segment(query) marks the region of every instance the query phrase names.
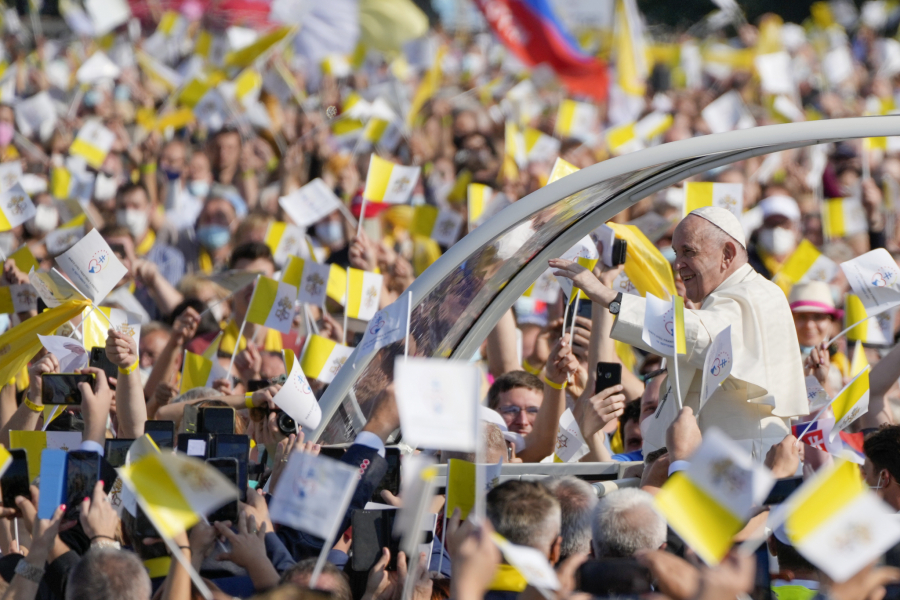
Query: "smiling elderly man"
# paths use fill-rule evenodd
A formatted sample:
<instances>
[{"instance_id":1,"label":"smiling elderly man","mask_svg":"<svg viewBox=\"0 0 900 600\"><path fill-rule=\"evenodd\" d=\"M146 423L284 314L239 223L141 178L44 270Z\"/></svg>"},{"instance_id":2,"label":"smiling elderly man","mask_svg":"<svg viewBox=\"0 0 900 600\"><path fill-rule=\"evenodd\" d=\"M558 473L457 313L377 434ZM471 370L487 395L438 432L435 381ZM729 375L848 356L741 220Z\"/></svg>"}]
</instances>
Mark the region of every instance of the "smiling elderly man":
<instances>
[{"instance_id":1,"label":"smiling elderly man","mask_svg":"<svg viewBox=\"0 0 900 600\"><path fill-rule=\"evenodd\" d=\"M685 332L687 355L679 358L679 374L683 404L698 412L703 368L708 349L717 335L730 325L734 357L732 372L704 406L698 417L701 430L716 426L737 441L759 460L763 459L769 447L781 441L790 432L788 417L809 414L799 347L787 298L778 287L758 274L748 263L745 238L740 223L728 210L716 207L704 207L691 212L676 228L673 239L676 256L674 267L684 281L687 299L700 306L698 310L685 310ZM618 315L611 336L615 339L652 352L642 339L646 301L640 297L618 294L605 286L589 271L570 261L555 259L549 262L557 275L570 278L595 302ZM665 445L665 430L678 413L671 376L670 385L658 414L642 422L645 454Z\"/></svg>"}]
</instances>

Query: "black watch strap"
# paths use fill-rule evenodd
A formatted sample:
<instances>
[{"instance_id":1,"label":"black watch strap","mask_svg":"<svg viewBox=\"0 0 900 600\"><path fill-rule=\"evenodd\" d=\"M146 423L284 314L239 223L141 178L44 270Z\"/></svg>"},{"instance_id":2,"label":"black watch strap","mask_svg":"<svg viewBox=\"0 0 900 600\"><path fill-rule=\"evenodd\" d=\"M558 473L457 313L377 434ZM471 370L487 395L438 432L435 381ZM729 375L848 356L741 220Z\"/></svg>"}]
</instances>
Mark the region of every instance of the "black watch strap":
<instances>
[{"instance_id":1,"label":"black watch strap","mask_svg":"<svg viewBox=\"0 0 900 600\"><path fill-rule=\"evenodd\" d=\"M616 315L619 313L622 299L623 299L623 295L620 291L610 304L610 313Z\"/></svg>"}]
</instances>

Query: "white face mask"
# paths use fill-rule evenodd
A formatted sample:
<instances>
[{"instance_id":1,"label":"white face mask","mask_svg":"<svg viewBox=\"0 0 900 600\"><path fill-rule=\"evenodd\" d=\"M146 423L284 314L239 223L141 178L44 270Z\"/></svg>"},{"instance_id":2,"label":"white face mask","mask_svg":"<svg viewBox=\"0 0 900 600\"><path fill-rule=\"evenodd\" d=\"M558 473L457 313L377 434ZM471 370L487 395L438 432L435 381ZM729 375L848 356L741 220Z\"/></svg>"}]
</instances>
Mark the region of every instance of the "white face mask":
<instances>
[{"instance_id":1,"label":"white face mask","mask_svg":"<svg viewBox=\"0 0 900 600\"><path fill-rule=\"evenodd\" d=\"M115 195L118 188L117 180L113 177L110 177L101 172L97 174L94 184L93 195L96 200L101 201L106 201L112 199Z\"/></svg>"},{"instance_id":2,"label":"white face mask","mask_svg":"<svg viewBox=\"0 0 900 600\"><path fill-rule=\"evenodd\" d=\"M40 233L47 233L54 230L57 226L59 222L59 217L57 209L50 205L40 204L35 207L36 210L33 222L33 228Z\"/></svg>"},{"instance_id":3,"label":"white face mask","mask_svg":"<svg viewBox=\"0 0 900 600\"><path fill-rule=\"evenodd\" d=\"M116 219L118 224L127 227L131 235L138 241L142 238L147 231L149 223L149 217L145 211L130 209L116 210Z\"/></svg>"},{"instance_id":4,"label":"white face mask","mask_svg":"<svg viewBox=\"0 0 900 600\"><path fill-rule=\"evenodd\" d=\"M783 256L788 254L793 251L796 245L796 239L794 233L790 230L779 227L764 229L759 232L758 241L764 250L776 256Z\"/></svg>"},{"instance_id":5,"label":"white face mask","mask_svg":"<svg viewBox=\"0 0 900 600\"><path fill-rule=\"evenodd\" d=\"M315 233L319 240L325 244L328 245L336 244L343 241L343 228L340 221L326 221L324 222L320 222L315 225Z\"/></svg>"}]
</instances>

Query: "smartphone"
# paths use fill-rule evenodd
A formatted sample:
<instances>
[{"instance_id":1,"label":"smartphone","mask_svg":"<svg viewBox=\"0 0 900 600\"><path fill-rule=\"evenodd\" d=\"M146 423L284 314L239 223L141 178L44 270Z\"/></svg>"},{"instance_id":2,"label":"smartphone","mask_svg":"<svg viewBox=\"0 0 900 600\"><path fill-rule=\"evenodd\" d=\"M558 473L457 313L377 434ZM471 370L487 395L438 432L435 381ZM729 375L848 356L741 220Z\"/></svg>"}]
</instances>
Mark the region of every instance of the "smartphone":
<instances>
[{"instance_id":1,"label":"smartphone","mask_svg":"<svg viewBox=\"0 0 900 600\"><path fill-rule=\"evenodd\" d=\"M774 600L774 597L771 585L771 574L767 544L764 543L759 546L755 552L756 562L756 570L754 582L754 588L750 594L751 600Z\"/></svg>"},{"instance_id":2,"label":"smartphone","mask_svg":"<svg viewBox=\"0 0 900 600\"><path fill-rule=\"evenodd\" d=\"M900 600L900 584L889 584L884 586L885 588L885 595L882 600Z\"/></svg>"},{"instance_id":3,"label":"smartphone","mask_svg":"<svg viewBox=\"0 0 900 600\"><path fill-rule=\"evenodd\" d=\"M76 450L72 450L67 453L66 472L66 509L63 520L70 520L75 519L84 497L91 497L100 474L100 455L95 452Z\"/></svg>"},{"instance_id":4,"label":"smartphone","mask_svg":"<svg viewBox=\"0 0 900 600\"><path fill-rule=\"evenodd\" d=\"M217 458L233 458L237 460L239 468L238 479L238 487L241 493L241 501L246 501L247 486L248 478L248 468L250 445L250 439L247 435L229 434L222 433L215 436L215 452L214 456Z\"/></svg>"},{"instance_id":5,"label":"smartphone","mask_svg":"<svg viewBox=\"0 0 900 600\"><path fill-rule=\"evenodd\" d=\"M394 494L395 496L399 494L400 486L400 460L401 452L399 448L395 447L385 447L385 456L388 466L387 470L379 485L372 494L371 501L381 503L385 502L381 495L381 490L387 490Z\"/></svg>"},{"instance_id":6,"label":"smartphone","mask_svg":"<svg viewBox=\"0 0 900 600\"><path fill-rule=\"evenodd\" d=\"M82 401L82 394L77 384L84 382L92 386L94 382L94 374L61 373L63 374L42 374L42 402L46 405L80 405Z\"/></svg>"},{"instance_id":7,"label":"smartphone","mask_svg":"<svg viewBox=\"0 0 900 600\"><path fill-rule=\"evenodd\" d=\"M763 505L771 505L780 504L798 488L803 484L803 476L789 478L777 479Z\"/></svg>"},{"instance_id":8,"label":"smartphone","mask_svg":"<svg viewBox=\"0 0 900 600\"><path fill-rule=\"evenodd\" d=\"M614 386L621 384L622 365L619 363L598 362L596 368L595 394Z\"/></svg>"},{"instance_id":9,"label":"smartphone","mask_svg":"<svg viewBox=\"0 0 900 600\"><path fill-rule=\"evenodd\" d=\"M209 458L206 462L215 468L234 484L238 486L239 470L239 464L237 459L230 457L225 458ZM219 508L208 517L209 523L229 521L233 524L237 524L238 520L238 502L235 500L228 503Z\"/></svg>"},{"instance_id":10,"label":"smartphone","mask_svg":"<svg viewBox=\"0 0 900 600\"><path fill-rule=\"evenodd\" d=\"M576 573L576 589L597 596L639 595L648 593L652 591L651 583L652 577L648 568L641 565L633 558L608 558L597 560L590 560L582 564Z\"/></svg>"},{"instance_id":11,"label":"smartphone","mask_svg":"<svg viewBox=\"0 0 900 600\"><path fill-rule=\"evenodd\" d=\"M144 433L150 436L159 448L174 448L175 444L175 425L173 421L166 421L146 420L144 426Z\"/></svg>"},{"instance_id":12,"label":"smartphone","mask_svg":"<svg viewBox=\"0 0 900 600\"><path fill-rule=\"evenodd\" d=\"M247 386L247 390L250 392L254 392L265 388L272 384L266 379L259 379L257 380L249 380Z\"/></svg>"},{"instance_id":13,"label":"smartphone","mask_svg":"<svg viewBox=\"0 0 900 600\"><path fill-rule=\"evenodd\" d=\"M212 438L211 434L205 433L182 433L177 435L177 450L191 456L197 457L205 460L211 456L212 452Z\"/></svg>"},{"instance_id":14,"label":"smartphone","mask_svg":"<svg viewBox=\"0 0 900 600\"><path fill-rule=\"evenodd\" d=\"M396 571L396 558L399 551L400 538L393 538L393 524L397 510L354 510L351 516L351 524L353 535L351 546L351 570L359 572L368 572L380 558L384 547L389 548L391 558L387 567L387 571Z\"/></svg>"},{"instance_id":15,"label":"smartphone","mask_svg":"<svg viewBox=\"0 0 900 600\"><path fill-rule=\"evenodd\" d=\"M104 446L104 459L114 468L118 468L125 465L128 451L135 439L117 438L115 439L106 439Z\"/></svg>"},{"instance_id":16,"label":"smartphone","mask_svg":"<svg viewBox=\"0 0 900 600\"><path fill-rule=\"evenodd\" d=\"M337 460L340 460L346 452L346 448L338 446L322 446L320 450L320 454L327 457Z\"/></svg>"},{"instance_id":17,"label":"smartphone","mask_svg":"<svg viewBox=\"0 0 900 600\"><path fill-rule=\"evenodd\" d=\"M216 407L200 408L200 415L198 433L223 434L234 434L235 426L235 409L227 407L222 408Z\"/></svg>"},{"instance_id":18,"label":"smartphone","mask_svg":"<svg viewBox=\"0 0 900 600\"><path fill-rule=\"evenodd\" d=\"M0 479L0 487L2 487L2 506L9 508L16 508L15 499L19 496L24 496L30 499L29 478L27 460L27 451L24 449L13 449L9 451L12 457L11 463Z\"/></svg>"},{"instance_id":19,"label":"smartphone","mask_svg":"<svg viewBox=\"0 0 900 600\"><path fill-rule=\"evenodd\" d=\"M103 370L108 378L118 378L118 371L117 366L112 363L107 356L105 351L105 347L96 347L96 346L91 349L89 365Z\"/></svg>"},{"instance_id":20,"label":"smartphone","mask_svg":"<svg viewBox=\"0 0 900 600\"><path fill-rule=\"evenodd\" d=\"M41 463L39 488L40 494L37 515L39 519L51 519L59 506L66 502L66 480L67 452L63 450L51 449L43 449L41 456Z\"/></svg>"},{"instance_id":21,"label":"smartphone","mask_svg":"<svg viewBox=\"0 0 900 600\"><path fill-rule=\"evenodd\" d=\"M138 540L142 540L145 538L159 538L161 537L150 520L140 506L138 504L137 509L135 528L135 533Z\"/></svg>"},{"instance_id":22,"label":"smartphone","mask_svg":"<svg viewBox=\"0 0 900 600\"><path fill-rule=\"evenodd\" d=\"M612 256L612 265L613 267L625 264L627 253L627 241L620 238L616 238L613 243Z\"/></svg>"}]
</instances>

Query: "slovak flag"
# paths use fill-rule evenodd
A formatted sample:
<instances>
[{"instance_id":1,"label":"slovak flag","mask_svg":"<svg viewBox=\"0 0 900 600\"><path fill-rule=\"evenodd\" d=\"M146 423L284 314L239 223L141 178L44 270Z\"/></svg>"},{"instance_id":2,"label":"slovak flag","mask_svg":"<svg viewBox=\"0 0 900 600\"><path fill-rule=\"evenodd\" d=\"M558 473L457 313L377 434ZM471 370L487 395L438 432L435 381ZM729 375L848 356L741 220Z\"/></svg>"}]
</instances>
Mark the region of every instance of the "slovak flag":
<instances>
[{"instance_id":1,"label":"slovak flag","mask_svg":"<svg viewBox=\"0 0 900 600\"><path fill-rule=\"evenodd\" d=\"M519 60L532 67L541 64L549 65L570 92L588 96L597 101L604 101L607 95L608 83L607 67L604 62L582 52L577 43L563 27L553 12L550 0L474 0L476 4L485 17L491 28L504 44Z\"/></svg>"},{"instance_id":2,"label":"slovak flag","mask_svg":"<svg viewBox=\"0 0 900 600\"><path fill-rule=\"evenodd\" d=\"M799 438L808 427L810 428L803 437L802 442L818 449L843 458L860 465L864 464L865 458L863 447L864 434L862 432L854 433L840 431L837 439L830 441L830 434L835 424L834 417L829 415L810 424L809 422L799 423L792 426L792 432L794 436Z\"/></svg>"}]
</instances>

